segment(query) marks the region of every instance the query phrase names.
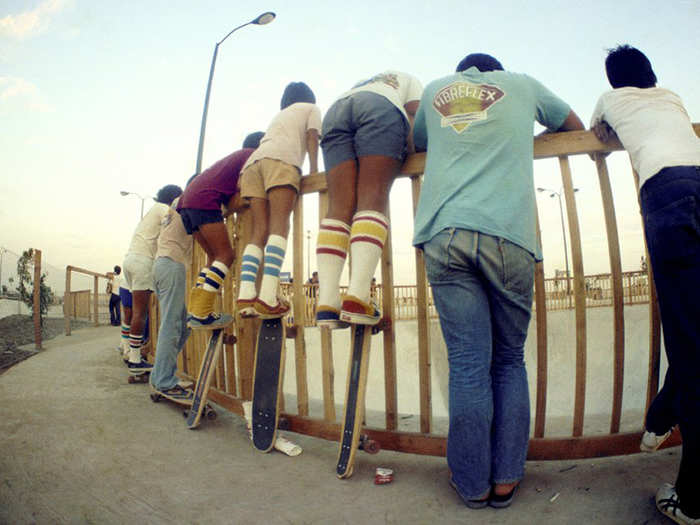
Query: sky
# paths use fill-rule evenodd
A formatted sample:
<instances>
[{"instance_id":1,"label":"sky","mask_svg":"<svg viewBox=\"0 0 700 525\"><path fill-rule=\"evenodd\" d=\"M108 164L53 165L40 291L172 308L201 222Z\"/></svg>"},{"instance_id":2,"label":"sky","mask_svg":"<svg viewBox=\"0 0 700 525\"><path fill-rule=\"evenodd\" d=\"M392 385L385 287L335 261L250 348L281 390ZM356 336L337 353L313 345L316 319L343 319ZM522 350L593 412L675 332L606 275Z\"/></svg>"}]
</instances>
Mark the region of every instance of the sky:
<instances>
[{"instance_id":1,"label":"sky","mask_svg":"<svg viewBox=\"0 0 700 525\"><path fill-rule=\"evenodd\" d=\"M270 25L243 27L220 45L211 95L203 161L204 168L238 148L250 131L264 130L277 111L285 84L301 80L312 86L322 113L353 83L389 68L413 73L424 84L452 72L461 58L471 52L487 52L498 58L508 70L531 74L564 99L587 125L598 96L609 88L604 73L605 50L622 42L637 46L649 56L661 85L681 95L692 121L700 123L700 45L697 28L700 17L700 0L673 0L663 3L635 0L573 2L469 1L274 1L166 0L3 0L0 4L0 246L19 254L28 247L42 249L44 259L57 269L72 265L103 272L122 261L140 216L141 199L134 195L120 196L122 189L144 197L147 210L157 190L167 183L182 185L194 173L206 84L215 44L231 30L269 9L278 16ZM597 176L592 162L583 156L571 160L582 231L585 274L608 272L609 264ZM622 246L623 270L637 270L643 250L638 209L627 154L615 153L608 158ZM396 284L413 283L412 206L408 180L396 182L391 201ZM538 202L547 277L565 266L558 200L540 192ZM559 190L562 182L555 161L536 161L534 185ZM317 230L316 197L305 205L305 230L311 230L311 267Z\"/></svg>"}]
</instances>

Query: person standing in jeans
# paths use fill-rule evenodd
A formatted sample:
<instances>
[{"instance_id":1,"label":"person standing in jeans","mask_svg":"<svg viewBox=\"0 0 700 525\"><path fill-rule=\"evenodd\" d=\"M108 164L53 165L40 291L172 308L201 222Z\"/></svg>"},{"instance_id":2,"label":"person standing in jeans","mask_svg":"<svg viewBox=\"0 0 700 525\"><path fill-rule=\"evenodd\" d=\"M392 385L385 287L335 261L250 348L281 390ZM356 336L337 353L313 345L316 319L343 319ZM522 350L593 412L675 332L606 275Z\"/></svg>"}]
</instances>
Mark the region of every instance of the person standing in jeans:
<instances>
[{"instance_id":1,"label":"person standing in jeans","mask_svg":"<svg viewBox=\"0 0 700 525\"><path fill-rule=\"evenodd\" d=\"M600 96L590 124L600 140L605 141L614 132L628 153L639 179L640 202L650 261L656 287L665 346L669 366L663 387L652 403L647 414L641 449L648 451L655 450L670 434L671 427L677 422L682 436L682 457L675 485L665 483L657 490L656 503L658 510L677 523L700 524L700 485L696 479L700 471L700 304L700 207L700 140L695 133L686 110L679 96L670 90L656 87L657 79L649 60L640 50L623 44L610 51L605 62L607 77L613 89Z\"/></svg>"},{"instance_id":2,"label":"person standing in jeans","mask_svg":"<svg viewBox=\"0 0 700 525\"><path fill-rule=\"evenodd\" d=\"M121 266L115 265L113 271L110 276L107 287L107 291L110 295L109 300L110 321L112 326L118 326L121 324L120 303L119 289L121 285Z\"/></svg>"},{"instance_id":3,"label":"person standing in jeans","mask_svg":"<svg viewBox=\"0 0 700 525\"><path fill-rule=\"evenodd\" d=\"M535 193L533 183L533 121L537 121L551 130L581 130L584 126L569 106L536 80L526 75L504 71L499 61L487 54L470 54L458 64L456 73L433 81L425 88L415 120L414 137L416 149L428 149L424 177L415 223L413 244L424 251L427 271L448 352L449 372L449 427L447 449L450 483L469 508L508 506L523 475L529 436L530 412L524 348L531 312L535 261L542 258L536 239Z\"/></svg>"}]
</instances>

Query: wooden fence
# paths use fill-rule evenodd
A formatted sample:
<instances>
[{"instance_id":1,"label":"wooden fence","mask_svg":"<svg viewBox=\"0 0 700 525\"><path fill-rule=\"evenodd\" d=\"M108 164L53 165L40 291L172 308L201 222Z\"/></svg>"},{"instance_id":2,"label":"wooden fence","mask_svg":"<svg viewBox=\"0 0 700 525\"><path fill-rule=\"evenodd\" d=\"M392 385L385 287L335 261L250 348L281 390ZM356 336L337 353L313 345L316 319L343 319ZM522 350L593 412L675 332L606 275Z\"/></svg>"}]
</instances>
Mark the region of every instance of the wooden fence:
<instances>
[{"instance_id":1,"label":"wooden fence","mask_svg":"<svg viewBox=\"0 0 700 525\"><path fill-rule=\"evenodd\" d=\"M660 325L651 275L638 272L623 275L614 202L604 153L622 149L619 143L601 144L590 131L550 134L535 138L534 159L558 159L571 243L573 275L569 284L571 295L562 294L562 280L545 280L542 264L536 265L535 286L535 307L538 312L571 307L575 316L575 342L573 423L569 437L545 438L544 431L547 414L548 331L546 315L536 315L537 363L534 379L536 398L534 409L534 436L530 441L528 457L532 459L556 459L590 457L637 452L642 428L640 419L638 432L620 432L624 376L625 340L624 304L649 300L649 327L647 389L644 411L659 388ZM385 449L424 454L445 455L446 436L434 433L431 404L432 395L429 320L434 314L421 251L415 251L416 285L409 290L393 285L392 240L390 230L381 263L382 286L378 298L384 314L396 319L406 316L416 320L418 339L417 375L414 380L420 387L419 433L398 431L397 361L394 326L390 326L374 338L373 345L382 339L384 374L384 425L377 428L365 428L365 432ZM293 282L285 291L292 299L294 314L288 334L292 341L295 366L286 372L296 375L296 406L283 408L283 423L289 430L337 441L342 427L335 412L333 349L331 333L321 328L320 362L309 362L306 350L306 332L314 307L304 286L303 244L305 229L303 213L309 195L318 194L319 218L324 217L328 207L325 174L313 174L302 178L300 197L294 209L290 239L293 255ZM585 308L598 304L612 305L614 321L611 339L614 357L609 433L584 436L588 331ZM569 156L594 154L600 190L611 270L610 277L584 276L581 234ZM259 321L236 317L235 326L228 329L224 352L218 366L211 397L216 402L239 415L243 414L241 402L251 398L255 341ZM234 314L235 284L238 277L240 256L252 229L250 211L243 209L226 219L236 254L235 270L225 281L221 297L223 310ZM205 345L205 334L198 332L191 337L178 365L183 376L192 378L196 375ZM425 154L417 154L407 158L400 175L410 179L414 213L420 193ZM323 417L310 417L309 382L319 382L323 396ZM196 246L188 278L191 286L204 260L204 253ZM320 370L320 374L309 374L309 369ZM679 442L676 436L669 444Z\"/></svg>"}]
</instances>

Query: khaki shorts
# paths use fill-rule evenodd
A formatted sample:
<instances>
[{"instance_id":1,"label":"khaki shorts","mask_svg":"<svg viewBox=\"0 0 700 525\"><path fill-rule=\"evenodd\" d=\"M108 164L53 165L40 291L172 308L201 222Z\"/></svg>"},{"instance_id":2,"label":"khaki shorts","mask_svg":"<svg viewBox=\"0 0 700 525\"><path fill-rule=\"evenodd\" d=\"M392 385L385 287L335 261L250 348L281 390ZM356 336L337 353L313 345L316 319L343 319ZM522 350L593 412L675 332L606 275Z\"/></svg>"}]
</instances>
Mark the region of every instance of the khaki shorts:
<instances>
[{"instance_id":1,"label":"khaki shorts","mask_svg":"<svg viewBox=\"0 0 700 525\"><path fill-rule=\"evenodd\" d=\"M240 184L240 189L241 197L245 198L249 198L253 197L258 198L267 199L267 192L272 188L282 186L292 186L298 194L301 174L298 169L294 166L275 159L263 158L244 169L241 175Z\"/></svg>"}]
</instances>

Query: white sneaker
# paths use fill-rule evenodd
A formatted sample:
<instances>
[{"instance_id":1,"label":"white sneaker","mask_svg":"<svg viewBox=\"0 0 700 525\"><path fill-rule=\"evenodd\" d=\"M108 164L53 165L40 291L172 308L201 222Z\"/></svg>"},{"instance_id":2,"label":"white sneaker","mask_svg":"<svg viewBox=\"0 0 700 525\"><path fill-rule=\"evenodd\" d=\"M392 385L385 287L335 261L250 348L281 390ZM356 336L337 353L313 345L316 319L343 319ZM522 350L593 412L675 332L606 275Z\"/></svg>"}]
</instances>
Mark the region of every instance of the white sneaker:
<instances>
[{"instance_id":1,"label":"white sneaker","mask_svg":"<svg viewBox=\"0 0 700 525\"><path fill-rule=\"evenodd\" d=\"M679 498L674 486L668 483L664 483L658 490L655 499L658 510L663 514L675 522L682 525L700 525L700 518L691 518L687 516L681 511L680 506Z\"/></svg>"},{"instance_id":2,"label":"white sneaker","mask_svg":"<svg viewBox=\"0 0 700 525\"><path fill-rule=\"evenodd\" d=\"M643 452L648 452L650 453L655 451L669 438L671 434L671 430L662 435L659 435L649 431L645 431L642 437L640 445L640 450Z\"/></svg>"}]
</instances>

